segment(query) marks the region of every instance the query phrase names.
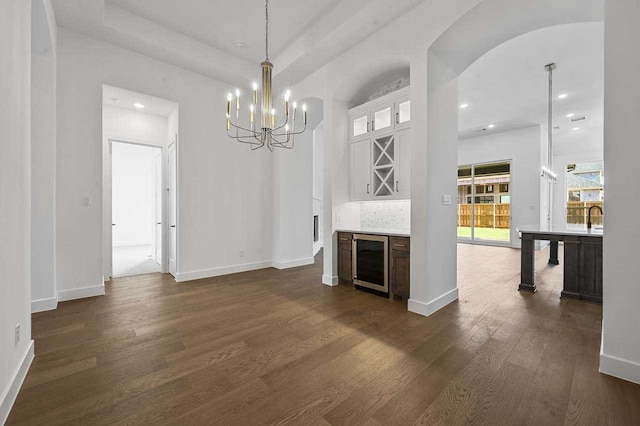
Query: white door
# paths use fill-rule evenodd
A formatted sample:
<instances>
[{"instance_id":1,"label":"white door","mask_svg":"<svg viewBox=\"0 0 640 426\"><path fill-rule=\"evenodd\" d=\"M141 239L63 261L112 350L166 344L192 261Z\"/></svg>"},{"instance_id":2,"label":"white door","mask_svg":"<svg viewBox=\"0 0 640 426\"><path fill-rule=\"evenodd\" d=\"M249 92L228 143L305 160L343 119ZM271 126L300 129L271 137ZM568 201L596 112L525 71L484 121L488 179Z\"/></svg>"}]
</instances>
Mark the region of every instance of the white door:
<instances>
[{"instance_id":1,"label":"white door","mask_svg":"<svg viewBox=\"0 0 640 426\"><path fill-rule=\"evenodd\" d=\"M395 148L396 152L395 158L396 158L395 174L396 172L395 193L396 197L401 198L410 198L411 166L411 155L409 130L404 130L396 134Z\"/></svg>"},{"instance_id":2,"label":"white door","mask_svg":"<svg viewBox=\"0 0 640 426\"><path fill-rule=\"evenodd\" d=\"M175 277L177 273L177 198L176 193L177 183L176 179L177 175L177 158L176 145L174 142L169 148L168 156L169 168L169 181L168 186L169 208L169 273Z\"/></svg>"},{"instance_id":3,"label":"white door","mask_svg":"<svg viewBox=\"0 0 640 426\"><path fill-rule=\"evenodd\" d=\"M371 140L364 140L350 144L350 166L351 196L352 200L364 200L372 197L371 178Z\"/></svg>"},{"instance_id":4,"label":"white door","mask_svg":"<svg viewBox=\"0 0 640 426\"><path fill-rule=\"evenodd\" d=\"M158 263L162 265L162 209L163 205L162 200L163 196L162 173L162 153L158 153L154 158L154 235L153 244L154 242L153 252L154 260Z\"/></svg>"}]
</instances>

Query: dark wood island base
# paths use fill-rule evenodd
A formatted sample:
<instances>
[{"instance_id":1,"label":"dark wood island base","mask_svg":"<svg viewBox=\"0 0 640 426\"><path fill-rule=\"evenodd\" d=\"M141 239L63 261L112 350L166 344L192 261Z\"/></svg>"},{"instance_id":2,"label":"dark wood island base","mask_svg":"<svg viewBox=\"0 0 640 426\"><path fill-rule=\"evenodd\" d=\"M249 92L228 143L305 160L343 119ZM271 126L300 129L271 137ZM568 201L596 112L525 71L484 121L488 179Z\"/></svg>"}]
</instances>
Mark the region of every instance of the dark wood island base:
<instances>
[{"instance_id":1,"label":"dark wood island base","mask_svg":"<svg viewBox=\"0 0 640 426\"><path fill-rule=\"evenodd\" d=\"M547 230L532 226L519 229L522 244L521 253L521 282L518 291L536 292L535 277L535 240L551 241L549 265L558 265L558 245L559 241L564 241L564 270L563 289L561 293L561 298L581 300L597 303L602 303L602 258L602 231L580 230L567 230L563 232L557 229Z\"/></svg>"}]
</instances>

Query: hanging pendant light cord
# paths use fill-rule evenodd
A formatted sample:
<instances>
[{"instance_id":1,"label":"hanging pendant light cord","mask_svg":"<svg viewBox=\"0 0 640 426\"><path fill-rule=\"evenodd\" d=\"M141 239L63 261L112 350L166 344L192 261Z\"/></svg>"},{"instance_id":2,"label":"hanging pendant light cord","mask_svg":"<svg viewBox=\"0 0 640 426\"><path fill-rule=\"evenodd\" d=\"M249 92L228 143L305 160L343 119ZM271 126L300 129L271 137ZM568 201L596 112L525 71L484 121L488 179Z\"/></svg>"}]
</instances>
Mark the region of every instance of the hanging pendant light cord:
<instances>
[{"instance_id":1,"label":"hanging pendant light cord","mask_svg":"<svg viewBox=\"0 0 640 426\"><path fill-rule=\"evenodd\" d=\"M265 41L266 59L267 63L269 60L269 51L268 47L269 33L269 21L268 4L268 0L266 0L265 5L265 14L266 18L265 33Z\"/></svg>"}]
</instances>

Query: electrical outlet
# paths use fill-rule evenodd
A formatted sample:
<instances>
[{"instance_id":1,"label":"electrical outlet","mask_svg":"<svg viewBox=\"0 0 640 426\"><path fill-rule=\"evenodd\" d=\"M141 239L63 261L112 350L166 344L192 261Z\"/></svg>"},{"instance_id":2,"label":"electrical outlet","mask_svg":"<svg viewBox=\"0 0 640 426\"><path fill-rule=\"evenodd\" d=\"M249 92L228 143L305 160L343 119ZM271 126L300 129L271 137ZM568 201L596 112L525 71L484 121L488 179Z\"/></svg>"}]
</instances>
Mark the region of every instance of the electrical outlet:
<instances>
[{"instance_id":1,"label":"electrical outlet","mask_svg":"<svg viewBox=\"0 0 640 426\"><path fill-rule=\"evenodd\" d=\"M92 201L90 196L82 196L82 206L85 207L90 207L91 205L91 201Z\"/></svg>"},{"instance_id":2,"label":"electrical outlet","mask_svg":"<svg viewBox=\"0 0 640 426\"><path fill-rule=\"evenodd\" d=\"M245 252L242 250L240 251L239 252L239 257L243 257L245 256Z\"/></svg>"},{"instance_id":3,"label":"electrical outlet","mask_svg":"<svg viewBox=\"0 0 640 426\"><path fill-rule=\"evenodd\" d=\"M15 345L19 345L18 344L20 341L20 324L18 323L15 327Z\"/></svg>"}]
</instances>

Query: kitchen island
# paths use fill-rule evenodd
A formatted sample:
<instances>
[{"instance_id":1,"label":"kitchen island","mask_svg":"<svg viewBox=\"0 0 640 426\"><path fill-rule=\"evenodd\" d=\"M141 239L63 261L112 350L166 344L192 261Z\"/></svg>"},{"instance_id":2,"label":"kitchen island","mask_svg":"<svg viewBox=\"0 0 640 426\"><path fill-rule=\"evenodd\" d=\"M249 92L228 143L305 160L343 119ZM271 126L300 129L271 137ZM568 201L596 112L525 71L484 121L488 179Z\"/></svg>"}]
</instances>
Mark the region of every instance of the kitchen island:
<instances>
[{"instance_id":1,"label":"kitchen island","mask_svg":"<svg viewBox=\"0 0 640 426\"><path fill-rule=\"evenodd\" d=\"M522 246L521 251L521 282L519 286L519 291L536 292L535 275L535 240L551 241L550 264L559 264L557 253L558 242L564 242L564 276L561 297L602 303L602 250L603 230L572 227L557 225L526 225L517 227L521 237Z\"/></svg>"}]
</instances>

